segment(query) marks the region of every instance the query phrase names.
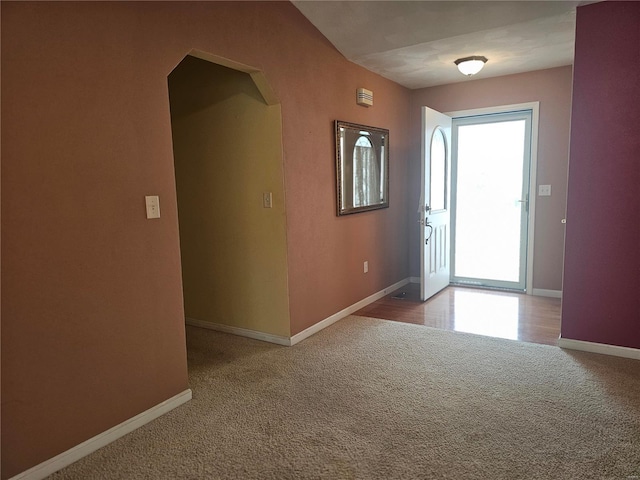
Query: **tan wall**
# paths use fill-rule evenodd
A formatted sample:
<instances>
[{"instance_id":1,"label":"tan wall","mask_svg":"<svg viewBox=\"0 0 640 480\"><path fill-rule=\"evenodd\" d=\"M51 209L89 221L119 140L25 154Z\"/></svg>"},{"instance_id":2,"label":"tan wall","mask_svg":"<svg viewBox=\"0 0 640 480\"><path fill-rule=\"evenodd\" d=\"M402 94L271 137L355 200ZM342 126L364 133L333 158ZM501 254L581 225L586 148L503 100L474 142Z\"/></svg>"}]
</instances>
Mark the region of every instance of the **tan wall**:
<instances>
[{"instance_id":1,"label":"tan wall","mask_svg":"<svg viewBox=\"0 0 640 480\"><path fill-rule=\"evenodd\" d=\"M169 82L179 219L185 314L191 318L283 336L289 336L290 324L288 305L286 238L282 160L282 139L280 105L268 106L249 75L189 56L169 75ZM272 192L273 208L263 209L262 192Z\"/></svg>"},{"instance_id":2,"label":"tan wall","mask_svg":"<svg viewBox=\"0 0 640 480\"><path fill-rule=\"evenodd\" d=\"M289 2L2 2L2 320L2 474L5 479L48 459L184 390L187 386L180 252L167 76L193 48L261 69L281 102L291 335L409 275L408 224L409 91L346 61ZM336 214L333 121L338 119L390 129L390 209L337 218ZM160 195L162 218L149 221L144 216L144 195ZM360 86L374 91L375 106L366 108L355 105L355 91ZM369 260L370 273L362 274L362 261Z\"/></svg>"},{"instance_id":3,"label":"tan wall","mask_svg":"<svg viewBox=\"0 0 640 480\"><path fill-rule=\"evenodd\" d=\"M414 141L412 157L412 178L419 178L420 168L420 106L427 106L443 112L539 101L540 105L537 175L537 184L552 184L552 197L536 197L536 208L533 277L533 288L553 290L561 290L564 240L564 227L561 221L565 216L566 208L572 73L571 66L563 67L495 78L476 80L412 91L412 137ZM411 222L411 276L419 276L419 231L416 223ZM419 196L419 183L410 181L410 204L417 207Z\"/></svg>"}]
</instances>

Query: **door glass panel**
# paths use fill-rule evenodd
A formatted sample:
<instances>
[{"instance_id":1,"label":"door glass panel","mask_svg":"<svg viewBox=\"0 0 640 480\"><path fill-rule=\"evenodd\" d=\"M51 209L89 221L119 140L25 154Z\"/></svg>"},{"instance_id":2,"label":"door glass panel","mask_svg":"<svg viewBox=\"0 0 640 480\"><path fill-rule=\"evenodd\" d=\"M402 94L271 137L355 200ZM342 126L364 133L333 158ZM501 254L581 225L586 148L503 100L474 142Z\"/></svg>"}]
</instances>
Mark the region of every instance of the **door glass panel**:
<instances>
[{"instance_id":1,"label":"door glass panel","mask_svg":"<svg viewBox=\"0 0 640 480\"><path fill-rule=\"evenodd\" d=\"M467 125L459 125L457 132L457 166L455 238L455 277L461 277L508 282L519 282L522 277L521 247L525 230L522 223L526 218L526 200L523 193L528 183L523 176L528 164L524 163L526 153L526 120L517 120Z\"/></svg>"},{"instance_id":2,"label":"door glass panel","mask_svg":"<svg viewBox=\"0 0 640 480\"><path fill-rule=\"evenodd\" d=\"M429 205L432 211L445 210L447 206L446 203L446 185L447 181L446 160L446 142L442 129L436 128L431 139L430 158L430 196Z\"/></svg>"}]
</instances>

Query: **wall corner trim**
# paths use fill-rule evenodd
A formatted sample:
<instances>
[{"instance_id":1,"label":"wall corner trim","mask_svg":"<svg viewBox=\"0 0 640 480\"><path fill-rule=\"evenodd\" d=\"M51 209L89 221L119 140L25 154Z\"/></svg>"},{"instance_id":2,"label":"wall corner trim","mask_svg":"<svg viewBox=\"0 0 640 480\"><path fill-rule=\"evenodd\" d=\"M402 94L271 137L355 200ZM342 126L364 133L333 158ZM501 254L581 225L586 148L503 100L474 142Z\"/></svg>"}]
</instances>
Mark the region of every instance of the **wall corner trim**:
<instances>
[{"instance_id":1,"label":"wall corner trim","mask_svg":"<svg viewBox=\"0 0 640 480\"><path fill-rule=\"evenodd\" d=\"M10 480L40 480L73 463L159 417L192 399L192 391L188 389L141 413L87 440L74 447L11 478Z\"/></svg>"},{"instance_id":2,"label":"wall corner trim","mask_svg":"<svg viewBox=\"0 0 640 480\"><path fill-rule=\"evenodd\" d=\"M584 351L594 353L640 360L640 349L598 343L564 338L560 337L558 340L558 345L560 348Z\"/></svg>"}]
</instances>

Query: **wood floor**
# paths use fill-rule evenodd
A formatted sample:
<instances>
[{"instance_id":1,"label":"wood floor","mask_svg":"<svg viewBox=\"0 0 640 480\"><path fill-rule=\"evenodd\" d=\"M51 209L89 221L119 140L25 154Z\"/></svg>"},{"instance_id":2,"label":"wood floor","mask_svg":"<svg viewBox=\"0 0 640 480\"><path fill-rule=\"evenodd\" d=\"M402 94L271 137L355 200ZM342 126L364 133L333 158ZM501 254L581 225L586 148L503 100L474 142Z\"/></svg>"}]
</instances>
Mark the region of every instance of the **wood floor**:
<instances>
[{"instance_id":1,"label":"wood floor","mask_svg":"<svg viewBox=\"0 0 640 480\"><path fill-rule=\"evenodd\" d=\"M420 301L419 284L409 284L402 288L356 312L357 315L422 325L442 329L465 332L549 345L556 345L560 332L560 299L534 296L523 294L450 286L425 302Z\"/></svg>"}]
</instances>

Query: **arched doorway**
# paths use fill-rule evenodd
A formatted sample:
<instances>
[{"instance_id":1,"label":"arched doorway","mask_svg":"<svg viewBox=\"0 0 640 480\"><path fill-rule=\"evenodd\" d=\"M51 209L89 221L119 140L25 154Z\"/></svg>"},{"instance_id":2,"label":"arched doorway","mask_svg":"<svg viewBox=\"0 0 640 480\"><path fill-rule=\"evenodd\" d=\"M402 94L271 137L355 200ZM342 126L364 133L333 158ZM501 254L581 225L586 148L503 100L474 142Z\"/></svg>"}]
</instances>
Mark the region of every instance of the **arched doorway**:
<instances>
[{"instance_id":1,"label":"arched doorway","mask_svg":"<svg viewBox=\"0 0 640 480\"><path fill-rule=\"evenodd\" d=\"M276 339L289 337L290 329L288 303L286 235L280 106L264 94L266 82L259 87L261 73L242 71L204 59L189 55L168 76L178 209L185 315L189 324L253 336L271 336ZM264 204L265 193L271 201L269 206Z\"/></svg>"}]
</instances>

